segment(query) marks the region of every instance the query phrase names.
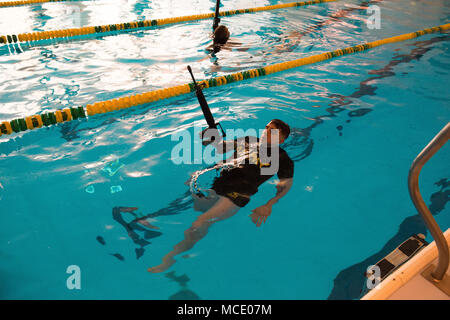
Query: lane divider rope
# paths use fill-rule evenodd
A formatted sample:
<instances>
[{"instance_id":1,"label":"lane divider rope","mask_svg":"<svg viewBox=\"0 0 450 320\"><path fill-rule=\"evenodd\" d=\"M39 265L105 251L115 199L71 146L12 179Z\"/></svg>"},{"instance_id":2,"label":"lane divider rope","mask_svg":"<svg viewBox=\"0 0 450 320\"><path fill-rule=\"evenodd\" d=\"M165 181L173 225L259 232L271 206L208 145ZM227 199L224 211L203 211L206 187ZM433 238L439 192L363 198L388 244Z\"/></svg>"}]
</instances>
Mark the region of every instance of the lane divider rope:
<instances>
[{"instance_id":1,"label":"lane divider rope","mask_svg":"<svg viewBox=\"0 0 450 320\"><path fill-rule=\"evenodd\" d=\"M102 33L143 28L173 24L184 22L201 20L205 19L214 18L214 12L210 13L170 18L147 20L124 23L96 26L90 26L79 28L55 30L51 31L44 31L0 36L0 44L16 43L21 42L30 42L42 40L55 39ZM218 14L221 16L228 16L247 13L251 13L293 7L298 7L323 3L339 1L340 0L311 0L313 1L297 2L244 9L223 11Z\"/></svg>"},{"instance_id":2,"label":"lane divider rope","mask_svg":"<svg viewBox=\"0 0 450 320\"><path fill-rule=\"evenodd\" d=\"M174 97L196 91L192 82L191 83L161 89L125 97L89 104L84 107L68 108L42 114L0 123L0 135L5 134L10 134L42 127L83 118L115 111ZM447 24L393 37L341 49L281 63L273 64L268 66L209 79L209 80L198 81L198 84L206 88L219 86L248 79L267 75L305 65L311 64L341 56L363 51L383 45L412 39L423 35L450 30L450 23Z\"/></svg>"},{"instance_id":3,"label":"lane divider rope","mask_svg":"<svg viewBox=\"0 0 450 320\"><path fill-rule=\"evenodd\" d=\"M26 5L42 3L55 2L79 1L81 0L23 0L19 1L16 1L0 2L0 7L13 7Z\"/></svg>"}]
</instances>

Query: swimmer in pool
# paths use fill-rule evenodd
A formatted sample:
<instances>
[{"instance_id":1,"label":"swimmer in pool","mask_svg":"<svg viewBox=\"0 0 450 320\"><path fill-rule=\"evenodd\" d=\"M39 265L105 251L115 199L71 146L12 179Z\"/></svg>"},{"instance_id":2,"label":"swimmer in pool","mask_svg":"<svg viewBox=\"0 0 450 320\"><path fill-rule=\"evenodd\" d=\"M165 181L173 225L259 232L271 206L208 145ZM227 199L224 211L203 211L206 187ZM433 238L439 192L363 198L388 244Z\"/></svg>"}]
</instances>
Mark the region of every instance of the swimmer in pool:
<instances>
[{"instance_id":1,"label":"swimmer in pool","mask_svg":"<svg viewBox=\"0 0 450 320\"><path fill-rule=\"evenodd\" d=\"M272 211L272 206L288 193L292 185L294 166L293 162L288 155L279 145L287 139L290 133L289 125L278 119L274 119L268 123L260 139L253 137L245 137L229 141L222 141L214 145L219 153L227 153L233 151L233 160L227 159L227 161L218 165L223 168L220 174L214 181L211 189L207 195L200 193L192 194L194 201L194 209L204 211L184 233L184 240L174 246L173 250L164 256L160 265L148 269L149 272L163 272L176 262L174 257L190 249L207 234L210 227L215 223L231 217L241 208L247 205L251 196L257 193L259 186L277 173L279 181L276 186L277 190L276 195L265 204L252 210L250 217L257 227L266 222ZM267 163L267 155L269 154L278 156ZM270 168L275 170L264 171Z\"/></svg>"},{"instance_id":2,"label":"swimmer in pool","mask_svg":"<svg viewBox=\"0 0 450 320\"><path fill-rule=\"evenodd\" d=\"M245 51L249 49L241 47L242 43L230 39L230 32L227 27L223 25L219 25L214 31L212 35L213 43L209 45L206 49L209 52L213 54L218 53L221 49L227 50L231 50L235 48L240 51Z\"/></svg>"},{"instance_id":3,"label":"swimmer in pool","mask_svg":"<svg viewBox=\"0 0 450 320\"><path fill-rule=\"evenodd\" d=\"M282 40L283 44L277 45L274 46L274 52L268 52L264 54L272 55L273 53L277 54L285 52L291 52L295 50L299 45L302 41L303 37L324 27L338 22L341 24L346 24L350 28L354 27L354 26L345 22L340 18L346 17L354 11L361 10L366 10L372 5L383 1L381 0L367 0L369 1L364 1L358 5L345 8L337 11L328 16L328 19L320 21L317 23L310 26L303 31L299 31L295 30L290 32L287 36L282 36L280 40Z\"/></svg>"},{"instance_id":4,"label":"swimmer in pool","mask_svg":"<svg viewBox=\"0 0 450 320\"><path fill-rule=\"evenodd\" d=\"M230 33L227 27L223 25L219 25L214 31L212 35L213 41L213 43L206 48L206 50L215 53L219 52L221 49L225 47L229 39L230 35Z\"/></svg>"},{"instance_id":5,"label":"swimmer in pool","mask_svg":"<svg viewBox=\"0 0 450 320\"><path fill-rule=\"evenodd\" d=\"M222 46L226 44L229 39L230 35L230 33L227 27L223 25L219 25L214 31L213 36L213 45L220 46Z\"/></svg>"}]
</instances>

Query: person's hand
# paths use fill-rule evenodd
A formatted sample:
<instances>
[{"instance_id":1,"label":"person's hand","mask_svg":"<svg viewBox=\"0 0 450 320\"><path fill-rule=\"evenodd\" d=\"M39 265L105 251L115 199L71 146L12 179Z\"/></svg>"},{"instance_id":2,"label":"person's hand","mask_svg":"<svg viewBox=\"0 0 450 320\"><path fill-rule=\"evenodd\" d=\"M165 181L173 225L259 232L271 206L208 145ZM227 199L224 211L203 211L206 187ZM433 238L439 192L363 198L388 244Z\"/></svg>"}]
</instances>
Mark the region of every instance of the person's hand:
<instances>
[{"instance_id":1,"label":"person's hand","mask_svg":"<svg viewBox=\"0 0 450 320\"><path fill-rule=\"evenodd\" d=\"M210 144L215 144L215 148L222 139L221 135L218 129L216 128L207 128L200 132L200 137L202 141L203 146L206 146Z\"/></svg>"},{"instance_id":2,"label":"person's hand","mask_svg":"<svg viewBox=\"0 0 450 320\"><path fill-rule=\"evenodd\" d=\"M258 227L262 225L266 221L268 216L270 216L272 208L272 206L270 205L266 204L264 205L259 207L252 210L251 210L253 213L249 215L253 223Z\"/></svg>"}]
</instances>

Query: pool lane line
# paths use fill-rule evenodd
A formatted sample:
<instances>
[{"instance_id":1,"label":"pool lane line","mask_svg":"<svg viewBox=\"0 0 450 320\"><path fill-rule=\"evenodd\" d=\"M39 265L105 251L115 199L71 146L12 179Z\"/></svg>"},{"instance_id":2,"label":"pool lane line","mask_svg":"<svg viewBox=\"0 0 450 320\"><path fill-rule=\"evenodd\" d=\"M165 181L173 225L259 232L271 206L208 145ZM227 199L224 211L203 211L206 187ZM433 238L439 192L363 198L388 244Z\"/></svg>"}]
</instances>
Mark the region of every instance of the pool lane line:
<instances>
[{"instance_id":1,"label":"pool lane line","mask_svg":"<svg viewBox=\"0 0 450 320\"><path fill-rule=\"evenodd\" d=\"M14 7L28 5L44 3L55 2L74 2L83 1L81 0L22 0L20 1L14 1L4 2L0 2L0 8L3 7Z\"/></svg>"},{"instance_id":2,"label":"pool lane line","mask_svg":"<svg viewBox=\"0 0 450 320\"><path fill-rule=\"evenodd\" d=\"M21 42L31 42L50 39L56 39L87 35L127 30L127 31L145 28L185 22L202 20L212 18L214 18L215 12L202 14L169 18L137 21L124 23L96 26L89 26L80 28L66 29L28 33L24 33L16 35L6 35L0 36L0 44L16 43ZM256 12L311 5L338 1L340 0L311 0L313 1L296 2L267 6L252 8L225 11L219 12L219 16L230 16L239 14L252 13Z\"/></svg>"},{"instance_id":3,"label":"pool lane line","mask_svg":"<svg viewBox=\"0 0 450 320\"><path fill-rule=\"evenodd\" d=\"M81 107L68 108L42 114L0 123L0 135L5 134L10 134L56 124L69 121L93 116L97 114L102 114L128 108L174 97L193 92L195 92L194 83L190 83L162 89L160 89L135 95L89 104L85 107ZM386 44L399 42L419 37L423 35L450 30L450 23L444 25L438 26L384 39L350 47L281 63L274 64L264 67L231 74L196 82L206 88L215 87L248 79L267 75L295 68L300 66L312 64L337 57L363 51Z\"/></svg>"}]
</instances>

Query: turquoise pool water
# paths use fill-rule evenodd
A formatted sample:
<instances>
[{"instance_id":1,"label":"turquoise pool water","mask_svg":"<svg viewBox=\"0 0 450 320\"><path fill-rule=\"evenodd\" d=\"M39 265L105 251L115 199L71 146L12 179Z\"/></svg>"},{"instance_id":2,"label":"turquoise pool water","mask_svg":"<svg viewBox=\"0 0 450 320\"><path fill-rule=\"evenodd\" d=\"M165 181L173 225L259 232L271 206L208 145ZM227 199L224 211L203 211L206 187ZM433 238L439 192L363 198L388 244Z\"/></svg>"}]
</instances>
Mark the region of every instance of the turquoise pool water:
<instances>
[{"instance_id":1,"label":"turquoise pool water","mask_svg":"<svg viewBox=\"0 0 450 320\"><path fill-rule=\"evenodd\" d=\"M264 183L249 204L231 218L214 225L207 236L165 273L149 274L146 268L159 264L162 258L180 239L196 217L185 181L204 165L175 165L171 160L171 134L205 124L194 94L127 110L0 138L0 295L1 299L357 299L364 284L363 272L408 237L421 231L432 241L407 194L407 174L413 159L450 119L449 86L449 34L433 34L269 76L206 90L205 95L217 120L226 128L262 128L275 117L290 123L293 133L283 146L295 163L294 185L287 195L274 206L271 217L258 229L247 216L276 193L273 183ZM69 106L80 105L190 82L185 66L190 63L198 78L207 78L298 58L448 23L450 8L447 1L345 1L222 18L238 45L231 51L224 50L212 57L204 50L210 43L211 19L112 36L94 37L29 46L0 45L0 122ZM0 9L0 34L18 33L187 15L212 11L216 1L89 1L47 4ZM420 182L422 195L444 231L450 227L449 205L450 191L450 145L446 145L423 169ZM137 207L136 215L153 214L149 222L161 229L128 230L123 226L134 217L124 213L124 222L114 215L114 207ZM366 25L367 11L356 6L378 5L381 10L381 30L369 30ZM81 271L81 290L68 290L66 267L77 264ZM275 1L223 1L223 9L245 8L280 3ZM148 241L143 248L136 241Z\"/></svg>"}]
</instances>

